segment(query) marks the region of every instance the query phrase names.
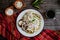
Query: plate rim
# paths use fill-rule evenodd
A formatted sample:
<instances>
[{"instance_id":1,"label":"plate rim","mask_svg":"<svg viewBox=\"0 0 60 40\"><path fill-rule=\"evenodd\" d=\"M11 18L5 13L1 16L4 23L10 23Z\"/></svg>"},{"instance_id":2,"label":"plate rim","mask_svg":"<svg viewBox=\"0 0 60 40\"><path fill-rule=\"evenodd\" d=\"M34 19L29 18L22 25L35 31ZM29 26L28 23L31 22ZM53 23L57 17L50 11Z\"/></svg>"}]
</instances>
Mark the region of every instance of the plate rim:
<instances>
[{"instance_id":1,"label":"plate rim","mask_svg":"<svg viewBox=\"0 0 60 40\"><path fill-rule=\"evenodd\" d=\"M16 25L17 29L19 32L20 33L25 36L29 37L33 37L39 34L40 32L41 34L42 29L43 31L44 25L44 21L43 17L40 12L34 9L26 9L21 12L20 13L17 18L16 23ZM27 13L27 10L33 10L38 12L42 18L43 24L42 23L43 26L42 27L38 34L32 36L28 36L21 33L21 31L19 31L19 30L17 26L18 25L17 22L19 15L21 15L25 10ZM23 30L22 29L22 31L23 31Z\"/></svg>"}]
</instances>

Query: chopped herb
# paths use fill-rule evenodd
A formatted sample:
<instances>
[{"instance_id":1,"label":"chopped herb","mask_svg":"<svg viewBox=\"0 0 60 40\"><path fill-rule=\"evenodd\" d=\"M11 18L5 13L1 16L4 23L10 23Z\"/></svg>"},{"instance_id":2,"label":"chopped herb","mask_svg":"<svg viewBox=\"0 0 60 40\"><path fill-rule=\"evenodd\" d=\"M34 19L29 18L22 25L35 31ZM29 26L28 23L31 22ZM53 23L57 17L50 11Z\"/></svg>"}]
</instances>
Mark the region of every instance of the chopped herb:
<instances>
[{"instance_id":1,"label":"chopped herb","mask_svg":"<svg viewBox=\"0 0 60 40\"><path fill-rule=\"evenodd\" d=\"M39 6L42 2L43 4L43 0L35 0L32 4L34 7L39 9L40 7Z\"/></svg>"},{"instance_id":2,"label":"chopped herb","mask_svg":"<svg viewBox=\"0 0 60 40\"><path fill-rule=\"evenodd\" d=\"M33 19L32 22L36 20L34 19Z\"/></svg>"}]
</instances>

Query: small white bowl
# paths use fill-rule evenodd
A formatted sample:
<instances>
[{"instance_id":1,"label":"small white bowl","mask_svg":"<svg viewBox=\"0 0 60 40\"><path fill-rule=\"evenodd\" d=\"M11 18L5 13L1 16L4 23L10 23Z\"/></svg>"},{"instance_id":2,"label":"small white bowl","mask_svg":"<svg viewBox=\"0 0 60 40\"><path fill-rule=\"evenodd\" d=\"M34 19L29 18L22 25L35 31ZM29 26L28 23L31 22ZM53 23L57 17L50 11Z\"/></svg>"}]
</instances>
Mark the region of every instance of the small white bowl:
<instances>
[{"instance_id":1,"label":"small white bowl","mask_svg":"<svg viewBox=\"0 0 60 40\"><path fill-rule=\"evenodd\" d=\"M16 22L16 25L19 32L23 35L29 37L33 37L39 34L43 29L44 25L44 21L42 15L40 14L41 13L36 10L32 9L27 9L23 11L18 15ZM22 18L25 13L29 11L32 11L41 16L41 24L40 29L32 34L30 34L22 30L20 26L18 25L18 21Z\"/></svg>"}]
</instances>

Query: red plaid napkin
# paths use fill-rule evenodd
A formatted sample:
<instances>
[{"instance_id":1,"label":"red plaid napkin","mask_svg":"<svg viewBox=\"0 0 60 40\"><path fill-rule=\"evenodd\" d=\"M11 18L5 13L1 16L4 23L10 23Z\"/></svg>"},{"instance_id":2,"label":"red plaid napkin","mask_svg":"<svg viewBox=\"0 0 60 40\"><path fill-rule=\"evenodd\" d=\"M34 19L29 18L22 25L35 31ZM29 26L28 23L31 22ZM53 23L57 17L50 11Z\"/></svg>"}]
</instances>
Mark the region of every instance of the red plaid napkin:
<instances>
[{"instance_id":1,"label":"red plaid napkin","mask_svg":"<svg viewBox=\"0 0 60 40\"><path fill-rule=\"evenodd\" d=\"M5 16L1 14L0 15L0 35L1 35L9 40L60 40L60 33L58 33L55 31L50 30L48 29L42 30L42 32L38 35L34 37L28 38L30 37L26 37L19 33L16 27L16 23L15 23L17 15L18 14L15 14L12 16L11 17ZM59 30L58 32L60 32Z\"/></svg>"}]
</instances>

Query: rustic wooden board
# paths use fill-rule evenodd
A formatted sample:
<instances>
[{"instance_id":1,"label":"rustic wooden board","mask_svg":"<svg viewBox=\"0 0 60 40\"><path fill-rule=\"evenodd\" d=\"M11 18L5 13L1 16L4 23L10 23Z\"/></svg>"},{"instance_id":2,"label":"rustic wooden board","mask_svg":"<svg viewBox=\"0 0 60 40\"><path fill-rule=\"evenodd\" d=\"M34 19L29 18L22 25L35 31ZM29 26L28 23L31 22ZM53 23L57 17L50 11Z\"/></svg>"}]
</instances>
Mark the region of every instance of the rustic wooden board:
<instances>
[{"instance_id":1,"label":"rustic wooden board","mask_svg":"<svg viewBox=\"0 0 60 40\"><path fill-rule=\"evenodd\" d=\"M43 14L46 10L52 9L51 8L55 10L56 14L56 18L55 16L56 20L51 19L47 19L43 21L45 22L44 29L47 29L58 30L60 29L60 5L57 4L57 0L44 0L44 3L40 5L40 9L36 9L37 10L40 12L41 12L42 16ZM32 5L32 2L35 0L22 0L26 3L26 7L22 10L29 9L35 9ZM1 7L6 8L4 6L8 6L6 7L10 6L6 4L9 4L7 0L6 1L4 0L3 1L3 5L1 3L2 3L1 0L0 0L0 13L2 11L3 12L1 9ZM13 1L15 1L13 0L11 1L9 2L11 3ZM4 1L6 2L4 5ZM45 14L44 17L45 19Z\"/></svg>"},{"instance_id":2,"label":"rustic wooden board","mask_svg":"<svg viewBox=\"0 0 60 40\"><path fill-rule=\"evenodd\" d=\"M60 30L60 5L57 4L57 0L44 0L44 3L40 5L42 7L40 9L36 9L37 10L40 12L41 12L42 16L44 11L45 13L45 11L50 9L54 9L56 13L56 18L55 16L56 20L50 19L43 20L45 21L44 29L49 29L56 30ZM24 0L26 4L27 7L24 9L31 9L29 8L34 9L36 8L33 7L31 3L34 1L32 0ZM44 14L44 16L45 16L45 15Z\"/></svg>"}]
</instances>

